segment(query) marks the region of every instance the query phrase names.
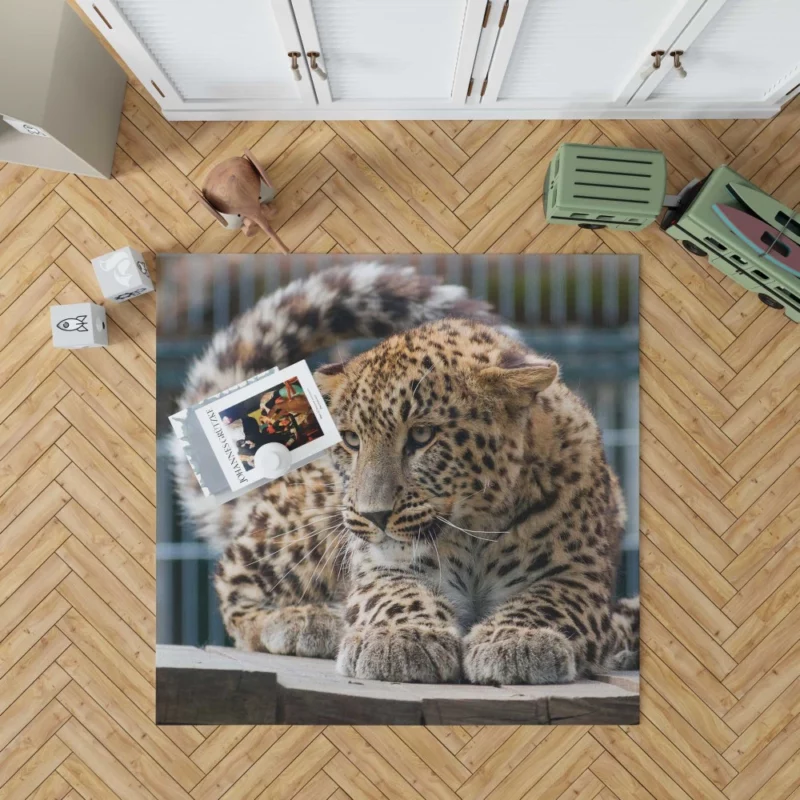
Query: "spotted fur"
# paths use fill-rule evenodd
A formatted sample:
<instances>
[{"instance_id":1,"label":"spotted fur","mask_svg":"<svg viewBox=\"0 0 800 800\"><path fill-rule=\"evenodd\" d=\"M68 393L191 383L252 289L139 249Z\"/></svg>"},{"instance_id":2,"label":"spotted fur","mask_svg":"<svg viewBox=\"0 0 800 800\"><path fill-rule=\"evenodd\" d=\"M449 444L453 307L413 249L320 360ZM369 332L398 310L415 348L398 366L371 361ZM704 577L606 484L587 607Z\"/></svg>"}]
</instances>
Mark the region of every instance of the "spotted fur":
<instances>
[{"instance_id":1,"label":"spotted fur","mask_svg":"<svg viewBox=\"0 0 800 800\"><path fill-rule=\"evenodd\" d=\"M214 579L227 629L241 648L336 658L340 673L389 681L507 683L565 682L601 669L635 666L638 649L638 603L611 600L625 510L618 481L605 460L599 429L587 406L559 380L557 364L528 350L496 326L485 305L468 304L458 287L439 287L409 271L369 265L323 273L264 300L217 337L190 375L187 403L277 363L284 365L341 336L387 336L379 345L345 363L321 368L316 376L344 439L327 457L214 511L203 501L183 467L178 482L184 505L205 537L225 547Z\"/></svg>"}]
</instances>

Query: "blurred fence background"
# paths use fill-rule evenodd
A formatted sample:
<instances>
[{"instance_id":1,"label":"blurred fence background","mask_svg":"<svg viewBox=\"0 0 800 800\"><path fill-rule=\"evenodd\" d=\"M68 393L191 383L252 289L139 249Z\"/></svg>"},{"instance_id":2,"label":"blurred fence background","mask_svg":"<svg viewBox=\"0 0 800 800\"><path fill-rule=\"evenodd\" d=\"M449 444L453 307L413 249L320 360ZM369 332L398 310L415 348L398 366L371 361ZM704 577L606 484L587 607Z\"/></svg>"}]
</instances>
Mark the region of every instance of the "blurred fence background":
<instances>
[{"instance_id":1,"label":"blurred fence background","mask_svg":"<svg viewBox=\"0 0 800 800\"><path fill-rule=\"evenodd\" d=\"M443 282L464 285L471 296L490 301L500 314L517 328L531 347L558 360L565 382L591 406L602 429L607 456L621 480L629 512L618 584L620 596L638 593L639 517L639 406L638 257L610 255L542 256L393 256L299 255L286 256L162 255L158 259L157 421L158 425L157 580L157 642L164 644L227 644L211 580L216 554L195 537L190 523L182 518L173 491L166 437L170 434L169 415L174 412L188 364L202 351L212 335L263 296L292 281L333 265L372 260L400 265L413 265L423 273L439 275ZM345 342L336 353L358 353L374 345L374 339ZM334 359L326 349L308 358L311 367Z\"/></svg>"}]
</instances>

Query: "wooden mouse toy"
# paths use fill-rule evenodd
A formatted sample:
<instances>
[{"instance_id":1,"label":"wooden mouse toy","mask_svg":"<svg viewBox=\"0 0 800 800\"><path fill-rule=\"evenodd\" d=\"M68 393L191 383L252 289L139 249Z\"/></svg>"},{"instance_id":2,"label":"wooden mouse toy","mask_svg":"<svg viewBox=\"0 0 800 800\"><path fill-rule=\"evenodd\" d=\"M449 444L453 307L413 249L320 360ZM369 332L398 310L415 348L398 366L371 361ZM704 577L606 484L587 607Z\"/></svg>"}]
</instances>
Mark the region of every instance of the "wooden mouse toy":
<instances>
[{"instance_id":1,"label":"wooden mouse toy","mask_svg":"<svg viewBox=\"0 0 800 800\"><path fill-rule=\"evenodd\" d=\"M245 150L243 156L226 159L214 167L207 176L202 193L198 193L200 199L212 215L226 228L235 229L242 227L246 236L252 236L259 227L273 239L283 253L289 253L288 249L274 230L269 220L275 213L275 209L266 205L273 199L275 192L264 170L249 150Z\"/></svg>"}]
</instances>

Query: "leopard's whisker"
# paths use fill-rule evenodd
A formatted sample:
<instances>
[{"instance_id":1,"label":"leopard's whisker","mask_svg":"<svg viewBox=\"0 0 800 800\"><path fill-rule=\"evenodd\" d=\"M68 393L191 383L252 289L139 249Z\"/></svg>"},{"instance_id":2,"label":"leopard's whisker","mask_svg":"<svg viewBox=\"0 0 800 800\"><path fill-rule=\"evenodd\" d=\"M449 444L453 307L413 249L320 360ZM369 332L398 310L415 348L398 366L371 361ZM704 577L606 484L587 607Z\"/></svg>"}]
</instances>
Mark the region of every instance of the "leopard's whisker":
<instances>
[{"instance_id":1,"label":"leopard's whisker","mask_svg":"<svg viewBox=\"0 0 800 800\"><path fill-rule=\"evenodd\" d=\"M283 575L272 588L273 592L281 582L309 557L312 553L332 536L335 534L330 533L316 545L299 561L291 566ZM335 525L330 527L336 527Z\"/></svg>"},{"instance_id":2,"label":"leopard's whisker","mask_svg":"<svg viewBox=\"0 0 800 800\"><path fill-rule=\"evenodd\" d=\"M412 394L412 400L415 396L416 392L421 384L434 368L433 365L420 379L417 383Z\"/></svg>"},{"instance_id":3,"label":"leopard's whisker","mask_svg":"<svg viewBox=\"0 0 800 800\"><path fill-rule=\"evenodd\" d=\"M429 530L428 535L433 546L433 548L437 556L437 560L439 565L439 581L437 589L437 593L441 591L441 585L443 574L441 560L437 544L433 535Z\"/></svg>"},{"instance_id":4,"label":"leopard's whisker","mask_svg":"<svg viewBox=\"0 0 800 800\"><path fill-rule=\"evenodd\" d=\"M263 557L257 559L244 566L251 566L255 564L260 563L298 544L299 543L315 537L334 527L338 527L333 525L320 530L316 530L309 534L301 537L296 537L290 542L275 550L269 552Z\"/></svg>"},{"instance_id":5,"label":"leopard's whisker","mask_svg":"<svg viewBox=\"0 0 800 800\"><path fill-rule=\"evenodd\" d=\"M480 530L476 531L460 527L440 516L437 516L436 519L456 529L468 534L474 538L493 542L498 540L496 539L490 539L473 535L479 533L495 534L502 535L509 532L507 531L486 531Z\"/></svg>"},{"instance_id":6,"label":"leopard's whisker","mask_svg":"<svg viewBox=\"0 0 800 800\"><path fill-rule=\"evenodd\" d=\"M313 584L318 569L320 569L320 574L323 574L331 553L335 553L337 549L338 539L340 535L339 530L341 524L335 528L333 532L326 540L330 538L330 536L335 536L336 538L331 547L329 553L325 553L318 564L315 566L311 576L304 586L303 592L298 603L302 603L308 590Z\"/></svg>"},{"instance_id":7,"label":"leopard's whisker","mask_svg":"<svg viewBox=\"0 0 800 800\"><path fill-rule=\"evenodd\" d=\"M331 519L342 514L340 513L343 508L332 511L318 514L312 514L309 518L311 521L284 532L268 537L272 539L289 535L295 532L319 523L326 519ZM296 539L298 542L300 539Z\"/></svg>"}]
</instances>

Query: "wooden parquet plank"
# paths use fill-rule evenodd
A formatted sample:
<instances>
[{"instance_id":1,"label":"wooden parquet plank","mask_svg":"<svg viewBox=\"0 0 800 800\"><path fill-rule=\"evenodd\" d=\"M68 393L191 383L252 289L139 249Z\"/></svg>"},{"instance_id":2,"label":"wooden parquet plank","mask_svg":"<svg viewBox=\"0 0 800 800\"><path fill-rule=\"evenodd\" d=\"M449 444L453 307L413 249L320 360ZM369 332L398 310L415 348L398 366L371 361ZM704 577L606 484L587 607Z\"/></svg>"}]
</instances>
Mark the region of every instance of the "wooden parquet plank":
<instances>
[{"instance_id":1,"label":"wooden parquet plank","mask_svg":"<svg viewBox=\"0 0 800 800\"><path fill-rule=\"evenodd\" d=\"M0 170L0 206L36 171L36 168L24 165L16 164L6 164Z\"/></svg>"},{"instance_id":2,"label":"wooden parquet plank","mask_svg":"<svg viewBox=\"0 0 800 800\"><path fill-rule=\"evenodd\" d=\"M407 745L399 734L388 728L375 726L354 728L377 752L393 753L392 766L398 773L412 784L425 800L459 800L453 789L461 785L465 780L457 781L455 787L448 785L411 747Z\"/></svg>"},{"instance_id":3,"label":"wooden parquet plank","mask_svg":"<svg viewBox=\"0 0 800 800\"><path fill-rule=\"evenodd\" d=\"M404 165L365 128L348 134L346 139L337 138L324 148L323 154L330 164L343 175L382 213L392 222L414 246L422 252L449 252L452 246L466 230L463 225L442 202L423 187L413 175L409 179ZM342 131L339 123L333 123L334 130Z\"/></svg>"},{"instance_id":4,"label":"wooden parquet plank","mask_svg":"<svg viewBox=\"0 0 800 800\"><path fill-rule=\"evenodd\" d=\"M462 800L483 800L509 775L513 773L519 765L546 737L551 732L545 728L518 727L495 751L488 759L484 760L460 789L458 793Z\"/></svg>"},{"instance_id":5,"label":"wooden parquet plank","mask_svg":"<svg viewBox=\"0 0 800 800\"><path fill-rule=\"evenodd\" d=\"M720 752L729 747L736 737L735 733L718 716L734 704L735 698L719 684L720 690L725 692L724 696L715 697L704 692L702 687L709 687L710 683L699 680L692 682L696 685L692 689L686 680L686 670L692 666L681 664L672 668L655 652L659 650L664 654L658 643L654 643L654 649L644 646L642 654L642 663L647 664L651 677L652 691L660 690L661 699L652 697L654 705L660 708L662 699L676 711L664 719L671 724L678 724L681 718L687 721L714 751Z\"/></svg>"},{"instance_id":6,"label":"wooden parquet plank","mask_svg":"<svg viewBox=\"0 0 800 800\"><path fill-rule=\"evenodd\" d=\"M154 655L152 647L141 639L83 580L74 573L70 573L58 586L59 593L86 619L91 619L92 624L126 659L139 673L152 682L154 675Z\"/></svg>"},{"instance_id":7,"label":"wooden parquet plank","mask_svg":"<svg viewBox=\"0 0 800 800\"><path fill-rule=\"evenodd\" d=\"M329 125L321 120L310 123L277 122L252 149L253 154L264 162L269 172L270 179L276 188L280 189L287 185L335 136Z\"/></svg>"},{"instance_id":8,"label":"wooden parquet plank","mask_svg":"<svg viewBox=\"0 0 800 800\"><path fill-rule=\"evenodd\" d=\"M69 209L68 205L54 192L48 195L27 217L14 217L20 222L4 239L0 240L0 275L3 275L25 255Z\"/></svg>"},{"instance_id":9,"label":"wooden parquet plank","mask_svg":"<svg viewBox=\"0 0 800 800\"><path fill-rule=\"evenodd\" d=\"M727 785L736 775L736 771L700 731L687 721L678 708L668 703L648 682L642 681L642 711L645 716L666 738L672 744L701 769L703 774L719 789ZM693 719L697 710L703 708L707 715L718 722L718 718L694 696L691 705L686 710ZM662 688L666 691L671 691L681 683L672 676L673 682L665 681ZM681 763L684 759L673 755L673 761ZM654 675L655 680L664 675L663 671ZM636 731L631 728L628 732L635 736ZM662 670L666 669L662 663Z\"/></svg>"},{"instance_id":10,"label":"wooden parquet plank","mask_svg":"<svg viewBox=\"0 0 800 800\"><path fill-rule=\"evenodd\" d=\"M51 664L43 672L25 687L17 697L10 702L3 700L4 709L0 714L0 745L3 749L53 701L56 696L70 681L69 676L56 664Z\"/></svg>"},{"instance_id":11,"label":"wooden parquet plank","mask_svg":"<svg viewBox=\"0 0 800 800\"><path fill-rule=\"evenodd\" d=\"M19 586L68 538L69 533L53 516L65 503L67 499L64 493L57 487L51 484L52 490L44 493L35 507L35 513L23 513L4 532L0 554L0 562L3 566L0 570L0 577L3 581L3 585L0 589L0 598L4 601L14 593Z\"/></svg>"},{"instance_id":12,"label":"wooden parquet plank","mask_svg":"<svg viewBox=\"0 0 800 800\"><path fill-rule=\"evenodd\" d=\"M253 729L220 761L207 773L203 779L191 792L194 800L217 800L235 784L270 748L288 729L284 727L272 726L265 730Z\"/></svg>"},{"instance_id":13,"label":"wooden parquet plank","mask_svg":"<svg viewBox=\"0 0 800 800\"><path fill-rule=\"evenodd\" d=\"M304 748L284 770L258 796L260 800L282 800L288 798L295 797L307 784L339 752L324 736L320 735Z\"/></svg>"},{"instance_id":14,"label":"wooden parquet plank","mask_svg":"<svg viewBox=\"0 0 800 800\"><path fill-rule=\"evenodd\" d=\"M168 159L124 114L121 118L117 146L146 172L154 182L184 210L188 212L197 202L196 188L192 181Z\"/></svg>"},{"instance_id":15,"label":"wooden parquet plank","mask_svg":"<svg viewBox=\"0 0 800 800\"><path fill-rule=\"evenodd\" d=\"M71 713L57 700L51 700L0 752L0 785L4 785L39 749L43 747L69 718Z\"/></svg>"},{"instance_id":16,"label":"wooden parquet plank","mask_svg":"<svg viewBox=\"0 0 800 800\"><path fill-rule=\"evenodd\" d=\"M37 569L30 574L25 582L0 605L0 637L5 637L12 631L17 623L24 617L54 588L58 585L69 572L64 563L54 555L49 558Z\"/></svg>"},{"instance_id":17,"label":"wooden parquet plank","mask_svg":"<svg viewBox=\"0 0 800 800\"><path fill-rule=\"evenodd\" d=\"M128 86L123 105L123 113L162 152L186 175L201 162L202 158L198 152L181 136L135 88Z\"/></svg>"},{"instance_id":18,"label":"wooden parquet plank","mask_svg":"<svg viewBox=\"0 0 800 800\"><path fill-rule=\"evenodd\" d=\"M691 610L692 619L716 641L722 644L737 628L698 587L675 565L667 561L662 552L648 538L642 542L641 562L643 567L656 582L683 607Z\"/></svg>"},{"instance_id":19,"label":"wooden parquet plank","mask_svg":"<svg viewBox=\"0 0 800 800\"><path fill-rule=\"evenodd\" d=\"M724 606L725 602L735 596L736 589L681 535L643 498L640 507L641 529L642 534L652 541L674 566L678 567L692 581L693 585L699 589L719 607Z\"/></svg>"},{"instance_id":20,"label":"wooden parquet plank","mask_svg":"<svg viewBox=\"0 0 800 800\"><path fill-rule=\"evenodd\" d=\"M451 210L460 204L468 196L468 191L406 131L398 121L367 121L365 125L397 158ZM417 188L412 180L409 188ZM467 229L459 227L463 234Z\"/></svg>"},{"instance_id":21,"label":"wooden parquet plank","mask_svg":"<svg viewBox=\"0 0 800 800\"><path fill-rule=\"evenodd\" d=\"M385 800L386 796L372 783L366 775L362 772L344 756L340 753L331 760L325 767L325 772L340 788L331 796L333 800L348 798L355 800Z\"/></svg>"},{"instance_id":22,"label":"wooden parquet plank","mask_svg":"<svg viewBox=\"0 0 800 800\"><path fill-rule=\"evenodd\" d=\"M186 800L190 797L170 773L165 770L161 763L150 755L141 753L141 740L135 740L93 699L73 680L59 695L59 701L72 715L73 719L79 721L90 735L100 742L145 788L150 790L155 797L169 796Z\"/></svg>"},{"instance_id":23,"label":"wooden parquet plank","mask_svg":"<svg viewBox=\"0 0 800 800\"><path fill-rule=\"evenodd\" d=\"M31 795L70 754L69 748L57 737L53 736L44 744L34 754L4 786L4 797L8 800L23 800Z\"/></svg>"},{"instance_id":24,"label":"wooden parquet plank","mask_svg":"<svg viewBox=\"0 0 800 800\"><path fill-rule=\"evenodd\" d=\"M402 126L448 171L453 175L470 157L443 131L442 127L435 122L424 120L420 121L401 121Z\"/></svg>"},{"instance_id":25,"label":"wooden parquet plank","mask_svg":"<svg viewBox=\"0 0 800 800\"><path fill-rule=\"evenodd\" d=\"M127 800L156 800L155 796L142 784L73 716L60 730L58 735L61 741L69 748L73 755L66 759L59 773L63 777L83 795L83 785L88 784L88 795L108 796L108 791L104 786L111 790L114 796ZM91 769L86 765L86 761L92 765Z\"/></svg>"},{"instance_id":26,"label":"wooden parquet plank","mask_svg":"<svg viewBox=\"0 0 800 800\"><path fill-rule=\"evenodd\" d=\"M0 678L8 672L31 648L38 641L52 628L69 609L68 603L56 592L51 592L6 637L0 645Z\"/></svg>"},{"instance_id":27,"label":"wooden parquet plank","mask_svg":"<svg viewBox=\"0 0 800 800\"><path fill-rule=\"evenodd\" d=\"M202 771L155 725L150 717L139 710L123 691L88 658L73 645L59 657L59 664L83 690L91 693L94 702L98 703L119 726L138 742L140 748L155 759L156 763L169 764L171 777L185 790L191 789L202 777Z\"/></svg>"},{"instance_id":28,"label":"wooden parquet plank","mask_svg":"<svg viewBox=\"0 0 800 800\"><path fill-rule=\"evenodd\" d=\"M653 227L633 235L546 225L540 199L546 166L561 140L663 148L669 161L668 192L725 161L793 207L800 203L800 100L771 120L563 120L347 122L277 121L168 123L145 88L133 80L127 91L111 182L0 164L0 635L0 796L42 798L298 798L302 800L381 798L625 800L643 798L798 800L800 670L800 329ZM154 399L155 379L155 295L108 306L110 347L69 353L51 348L47 305L101 299L89 259L127 243L142 250L245 253L276 251L261 232L250 239L220 227L197 201L196 190L215 163L249 147L265 165L278 189L276 227L297 252L428 252L635 253L641 255L641 339L642 725L617 729L490 727L411 728L155 727L153 715L155 575Z\"/></svg>"},{"instance_id":29,"label":"wooden parquet plank","mask_svg":"<svg viewBox=\"0 0 800 800\"><path fill-rule=\"evenodd\" d=\"M409 726L397 726L392 730L414 753L428 765L449 788L455 791L470 777L471 772L428 730L421 728Z\"/></svg>"}]
</instances>

